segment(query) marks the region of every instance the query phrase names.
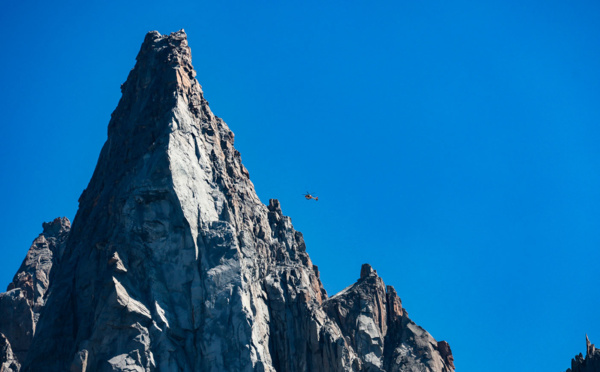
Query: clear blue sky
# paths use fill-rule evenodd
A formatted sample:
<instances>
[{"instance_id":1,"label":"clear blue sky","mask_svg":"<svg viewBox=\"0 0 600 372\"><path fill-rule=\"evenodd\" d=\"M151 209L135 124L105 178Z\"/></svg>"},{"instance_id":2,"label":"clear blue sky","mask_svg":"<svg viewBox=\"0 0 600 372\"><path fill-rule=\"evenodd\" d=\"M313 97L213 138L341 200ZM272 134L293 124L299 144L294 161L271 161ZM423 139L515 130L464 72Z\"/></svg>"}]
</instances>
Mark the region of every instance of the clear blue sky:
<instances>
[{"instance_id":1,"label":"clear blue sky","mask_svg":"<svg viewBox=\"0 0 600 372\"><path fill-rule=\"evenodd\" d=\"M0 18L3 41L0 53L0 192L2 196L0 219L0 287L7 286L44 221L60 216L74 217L79 196L92 175L111 113L120 98L119 85L124 82L147 30L167 33L185 28L200 82L215 114L223 118L236 134L236 145L263 202L275 197L305 237L312 260L320 267L325 287L331 295L357 280L362 262L370 262L388 284L395 286L412 318L439 340L449 340L460 372L565 371L575 353L584 352L584 334L600 344L599 288L600 235L600 5L595 1L402 1L254 2L154 1L111 2L5 1ZM305 190L320 196L319 203L302 199Z\"/></svg>"}]
</instances>

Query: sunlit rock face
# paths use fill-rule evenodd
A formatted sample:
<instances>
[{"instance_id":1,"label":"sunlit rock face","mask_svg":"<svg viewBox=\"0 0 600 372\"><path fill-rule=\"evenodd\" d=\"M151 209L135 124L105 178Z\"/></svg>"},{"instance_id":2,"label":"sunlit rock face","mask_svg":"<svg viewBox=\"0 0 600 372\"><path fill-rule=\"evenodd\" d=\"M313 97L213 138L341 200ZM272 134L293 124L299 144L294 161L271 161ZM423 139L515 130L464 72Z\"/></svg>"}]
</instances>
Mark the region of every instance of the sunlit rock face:
<instances>
[{"instance_id":1,"label":"sunlit rock face","mask_svg":"<svg viewBox=\"0 0 600 372\"><path fill-rule=\"evenodd\" d=\"M294 230L290 218L283 215L279 201L262 204L234 145L234 135L224 122L211 112L193 68L184 30L164 36L155 31L147 34L134 67L122 88L123 95L109 123L108 135L92 179L81 196L79 209L51 283L37 326L32 327L33 340L26 354L18 359L22 371L445 371L454 371L449 344L436 342L426 331L411 322L394 288L386 286L369 265L363 266L358 282L335 296L329 298L306 251L302 234Z\"/></svg>"},{"instance_id":2,"label":"sunlit rock face","mask_svg":"<svg viewBox=\"0 0 600 372\"><path fill-rule=\"evenodd\" d=\"M20 370L20 365L17 359L12 350L10 343L4 334L0 333L0 372L16 372Z\"/></svg>"}]
</instances>

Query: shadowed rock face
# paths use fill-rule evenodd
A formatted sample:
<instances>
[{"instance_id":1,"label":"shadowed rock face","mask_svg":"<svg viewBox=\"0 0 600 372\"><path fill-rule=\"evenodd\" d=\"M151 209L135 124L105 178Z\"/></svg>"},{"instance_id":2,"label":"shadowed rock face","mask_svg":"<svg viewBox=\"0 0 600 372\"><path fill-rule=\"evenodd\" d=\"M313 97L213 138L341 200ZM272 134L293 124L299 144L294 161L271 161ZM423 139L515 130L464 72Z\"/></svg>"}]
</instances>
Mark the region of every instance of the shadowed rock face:
<instances>
[{"instance_id":1,"label":"shadowed rock face","mask_svg":"<svg viewBox=\"0 0 600 372\"><path fill-rule=\"evenodd\" d=\"M409 371L452 372L452 356L448 344L441 345L409 319L393 287L387 287L370 266L364 265L357 283L329 299L306 250L302 234L294 230L290 218L283 215L278 200L271 200L267 207L260 202L234 144L234 136L225 123L212 113L196 79L184 30L165 36L153 31L147 34L132 71L122 87L123 96L109 123L108 135L91 182L81 196L79 209L35 331L35 337L23 362L21 371Z\"/></svg>"},{"instance_id":2,"label":"shadowed rock face","mask_svg":"<svg viewBox=\"0 0 600 372\"><path fill-rule=\"evenodd\" d=\"M0 350L0 356L7 360L11 359L23 361L32 341L40 314L46 302L50 283L53 279L57 269L60 265L70 228L70 221L66 218L58 218L51 222L43 224L43 231L33 242L22 264L5 293L0 293L0 332L3 336L2 344L6 354L10 350L11 358Z\"/></svg>"},{"instance_id":3,"label":"shadowed rock face","mask_svg":"<svg viewBox=\"0 0 600 372\"><path fill-rule=\"evenodd\" d=\"M591 343L589 339L586 334L586 354L585 359L581 353L574 358L571 362L571 367L565 372L600 372L600 350L595 348L595 345Z\"/></svg>"}]
</instances>

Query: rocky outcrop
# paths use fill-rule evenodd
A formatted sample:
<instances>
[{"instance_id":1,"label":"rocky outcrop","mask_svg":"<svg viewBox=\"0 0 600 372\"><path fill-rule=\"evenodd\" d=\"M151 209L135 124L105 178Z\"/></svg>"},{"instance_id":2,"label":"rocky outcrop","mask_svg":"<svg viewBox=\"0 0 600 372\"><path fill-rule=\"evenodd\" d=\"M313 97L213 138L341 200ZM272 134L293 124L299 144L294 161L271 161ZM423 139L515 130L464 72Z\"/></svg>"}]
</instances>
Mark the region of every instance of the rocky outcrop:
<instances>
[{"instance_id":1,"label":"rocky outcrop","mask_svg":"<svg viewBox=\"0 0 600 372\"><path fill-rule=\"evenodd\" d=\"M17 359L14 355L9 340L3 335L5 334L0 333L0 372L18 372L20 368L20 365Z\"/></svg>"},{"instance_id":2,"label":"rocky outcrop","mask_svg":"<svg viewBox=\"0 0 600 372\"><path fill-rule=\"evenodd\" d=\"M43 231L33 242L21 266L8 287L7 292L0 294L0 332L3 336L3 345L2 350L9 350L14 356L9 357L0 350L0 356L6 360L23 361L31 344L39 317L46 302L50 283L60 263L70 229L70 221L66 218L58 218L53 221L43 224Z\"/></svg>"},{"instance_id":3,"label":"rocky outcrop","mask_svg":"<svg viewBox=\"0 0 600 372\"><path fill-rule=\"evenodd\" d=\"M581 353L574 358L571 362L571 367L565 372L600 372L600 350L595 348L595 345L591 343L587 335L586 336L586 354L585 359Z\"/></svg>"},{"instance_id":4,"label":"rocky outcrop","mask_svg":"<svg viewBox=\"0 0 600 372\"><path fill-rule=\"evenodd\" d=\"M349 346L357 353L359 361L359 371L450 371L454 369L453 358L448 344L443 341L438 343L424 330L409 319L393 286L386 286L375 270L368 264L364 264L361 269L360 279L354 284L327 300L323 306L328 315L337 323L348 340Z\"/></svg>"},{"instance_id":5,"label":"rocky outcrop","mask_svg":"<svg viewBox=\"0 0 600 372\"><path fill-rule=\"evenodd\" d=\"M358 282L330 299L321 283L318 270L309 259L302 234L293 229L290 217L284 216L277 200L262 204L234 145L234 135L224 122L212 113L196 79L184 30L165 36L153 31L147 34L134 67L122 88L123 95L109 123L107 140L101 152L93 177L80 198L80 205L60 261L49 277L51 284L45 302L21 371L418 371L443 372L454 370L449 345L439 342L409 319L394 288L385 285L369 265L363 265ZM15 304L30 300L22 293L24 300L14 299Z\"/></svg>"},{"instance_id":6,"label":"rocky outcrop","mask_svg":"<svg viewBox=\"0 0 600 372\"><path fill-rule=\"evenodd\" d=\"M454 358L449 344L445 341L442 341L438 342L438 350L440 354L440 355L446 364L451 370L455 369L454 362Z\"/></svg>"}]
</instances>

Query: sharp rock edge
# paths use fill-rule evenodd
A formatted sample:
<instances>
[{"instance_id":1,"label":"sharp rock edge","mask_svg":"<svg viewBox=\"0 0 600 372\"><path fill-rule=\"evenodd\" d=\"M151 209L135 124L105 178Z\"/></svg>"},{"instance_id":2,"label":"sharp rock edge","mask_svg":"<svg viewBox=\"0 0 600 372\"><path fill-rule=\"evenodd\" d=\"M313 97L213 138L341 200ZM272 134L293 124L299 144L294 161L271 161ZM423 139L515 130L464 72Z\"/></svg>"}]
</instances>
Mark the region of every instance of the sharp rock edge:
<instances>
[{"instance_id":1,"label":"sharp rock edge","mask_svg":"<svg viewBox=\"0 0 600 372\"><path fill-rule=\"evenodd\" d=\"M395 290L384 282L369 265L363 265L358 282L329 299L309 257L301 233L294 230L290 218L283 215L278 200L271 200L268 206L261 204L234 144L234 135L225 123L211 112L194 70L184 30L167 35L151 32L146 35L135 66L122 86L123 95L109 122L108 137L89 185L80 197L80 206L69 232L68 220L59 220L60 226L36 239L9 292L2 294L0 311L18 322L18 327L2 325L3 371L43 371L398 371L453 372L453 356L447 343L435 341L430 334L410 320ZM27 264L30 255L45 255L41 266ZM39 249L42 239L47 242L43 253Z\"/></svg>"}]
</instances>

